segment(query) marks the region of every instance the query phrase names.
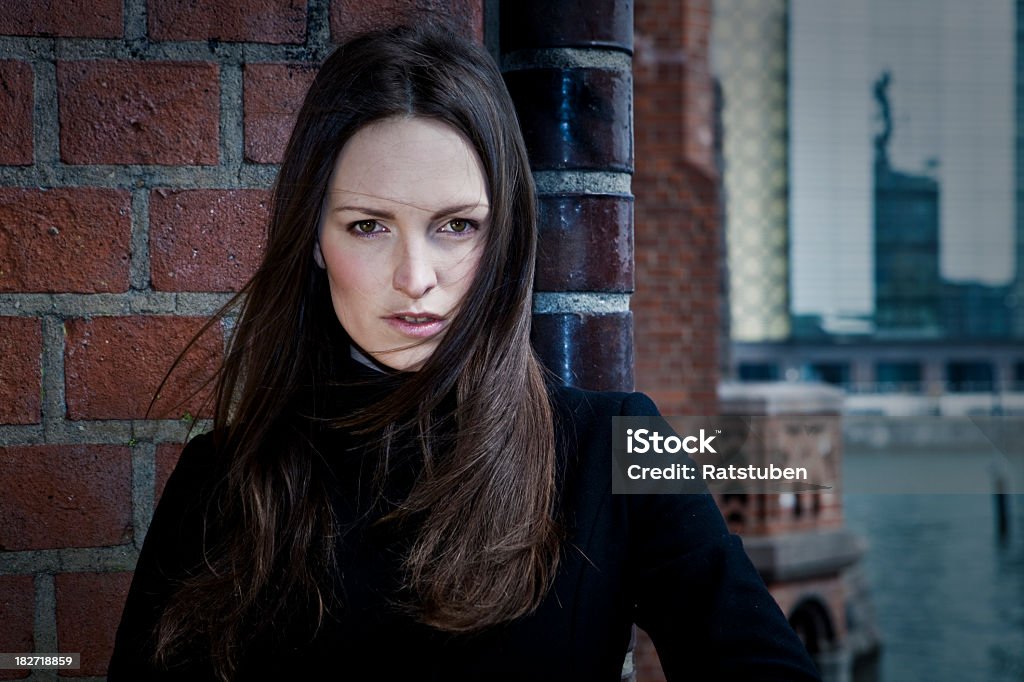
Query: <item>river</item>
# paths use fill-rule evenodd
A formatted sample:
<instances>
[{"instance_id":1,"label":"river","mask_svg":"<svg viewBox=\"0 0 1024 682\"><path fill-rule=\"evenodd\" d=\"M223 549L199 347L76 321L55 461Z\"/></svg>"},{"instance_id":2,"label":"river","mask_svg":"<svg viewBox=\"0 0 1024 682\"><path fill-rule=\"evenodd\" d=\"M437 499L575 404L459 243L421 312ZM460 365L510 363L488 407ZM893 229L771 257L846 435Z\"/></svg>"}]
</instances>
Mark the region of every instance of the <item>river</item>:
<instances>
[{"instance_id":1,"label":"river","mask_svg":"<svg viewBox=\"0 0 1024 682\"><path fill-rule=\"evenodd\" d=\"M993 498L982 494L857 494L844 497L847 526L867 539L870 547L863 561L884 646L877 679L881 682L923 681L934 682L1024 682L1024 495L1009 496L1011 515L1008 540L1001 542L997 538ZM846 471L855 474L857 458L847 458Z\"/></svg>"}]
</instances>

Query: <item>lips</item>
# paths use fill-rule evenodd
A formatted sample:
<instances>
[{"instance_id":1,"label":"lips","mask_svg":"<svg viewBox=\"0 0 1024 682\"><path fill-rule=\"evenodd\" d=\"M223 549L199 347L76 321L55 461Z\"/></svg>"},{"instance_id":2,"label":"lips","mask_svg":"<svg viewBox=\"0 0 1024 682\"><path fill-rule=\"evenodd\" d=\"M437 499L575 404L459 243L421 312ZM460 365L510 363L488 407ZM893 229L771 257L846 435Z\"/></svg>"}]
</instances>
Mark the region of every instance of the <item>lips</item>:
<instances>
[{"instance_id":1,"label":"lips","mask_svg":"<svg viewBox=\"0 0 1024 682\"><path fill-rule=\"evenodd\" d=\"M412 313L400 313L391 317L412 323L424 323L443 319L442 317L428 313L422 313L418 314Z\"/></svg>"},{"instance_id":2,"label":"lips","mask_svg":"<svg viewBox=\"0 0 1024 682\"><path fill-rule=\"evenodd\" d=\"M403 311L384 318L391 328L404 335L414 338L427 338L436 334L442 330L446 323L445 319L441 316L426 312Z\"/></svg>"}]
</instances>

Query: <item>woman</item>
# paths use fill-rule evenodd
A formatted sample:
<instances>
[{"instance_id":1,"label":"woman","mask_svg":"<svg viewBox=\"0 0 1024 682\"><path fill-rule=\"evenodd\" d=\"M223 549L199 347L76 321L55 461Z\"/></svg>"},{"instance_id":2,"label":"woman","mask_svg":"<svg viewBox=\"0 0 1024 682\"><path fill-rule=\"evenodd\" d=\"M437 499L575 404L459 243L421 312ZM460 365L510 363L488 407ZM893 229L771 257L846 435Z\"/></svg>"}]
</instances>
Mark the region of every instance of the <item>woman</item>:
<instances>
[{"instance_id":1,"label":"woman","mask_svg":"<svg viewBox=\"0 0 1024 682\"><path fill-rule=\"evenodd\" d=\"M303 104L276 183L264 262L240 294L247 294L216 385L214 431L189 442L153 516L120 626L108 679L294 679L617 680L634 621L651 632L670 679L732 674L732 679L816 680L814 667L708 495L616 496L610 494L611 416L658 414L643 394L593 393L559 386L543 373L529 342L536 233L533 185L514 110L496 66L478 46L440 30L399 28L359 37L340 47L322 66Z\"/></svg>"}]
</instances>

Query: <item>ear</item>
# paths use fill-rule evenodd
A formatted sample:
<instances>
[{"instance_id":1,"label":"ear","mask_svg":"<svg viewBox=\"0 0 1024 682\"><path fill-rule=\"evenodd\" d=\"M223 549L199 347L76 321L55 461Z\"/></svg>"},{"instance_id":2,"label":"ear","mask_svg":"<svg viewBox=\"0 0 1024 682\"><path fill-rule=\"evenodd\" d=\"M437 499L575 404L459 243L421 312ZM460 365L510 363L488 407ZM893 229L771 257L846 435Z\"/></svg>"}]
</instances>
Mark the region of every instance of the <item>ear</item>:
<instances>
[{"instance_id":1,"label":"ear","mask_svg":"<svg viewBox=\"0 0 1024 682\"><path fill-rule=\"evenodd\" d=\"M319 239L314 245L313 254L314 260L318 266L322 269L326 269L325 263L323 257L322 252L320 248Z\"/></svg>"}]
</instances>

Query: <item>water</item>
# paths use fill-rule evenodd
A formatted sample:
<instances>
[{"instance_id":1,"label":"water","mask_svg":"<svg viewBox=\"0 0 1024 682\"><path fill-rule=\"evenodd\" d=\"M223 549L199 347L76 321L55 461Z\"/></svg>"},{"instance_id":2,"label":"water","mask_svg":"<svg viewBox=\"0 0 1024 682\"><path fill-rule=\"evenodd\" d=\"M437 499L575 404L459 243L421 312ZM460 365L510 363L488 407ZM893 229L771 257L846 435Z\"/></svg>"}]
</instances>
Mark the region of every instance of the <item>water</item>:
<instances>
[{"instance_id":1,"label":"water","mask_svg":"<svg viewBox=\"0 0 1024 682\"><path fill-rule=\"evenodd\" d=\"M1001 544L997 538L993 498L988 495L883 495L851 494L845 497L846 524L868 540L869 548L864 563L879 626L883 637L880 682L925 681L1024 682L1024 494L1009 497L1011 515L1009 539ZM855 470L860 465L855 457L847 457L846 469Z\"/></svg>"}]
</instances>

